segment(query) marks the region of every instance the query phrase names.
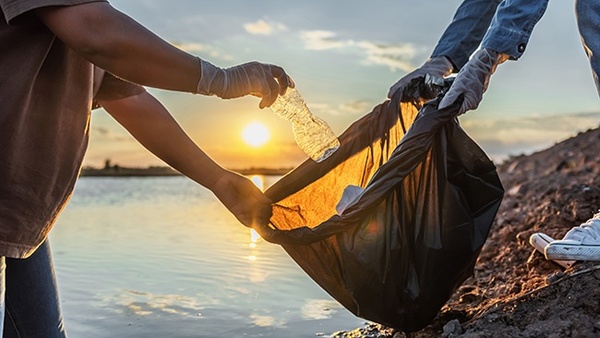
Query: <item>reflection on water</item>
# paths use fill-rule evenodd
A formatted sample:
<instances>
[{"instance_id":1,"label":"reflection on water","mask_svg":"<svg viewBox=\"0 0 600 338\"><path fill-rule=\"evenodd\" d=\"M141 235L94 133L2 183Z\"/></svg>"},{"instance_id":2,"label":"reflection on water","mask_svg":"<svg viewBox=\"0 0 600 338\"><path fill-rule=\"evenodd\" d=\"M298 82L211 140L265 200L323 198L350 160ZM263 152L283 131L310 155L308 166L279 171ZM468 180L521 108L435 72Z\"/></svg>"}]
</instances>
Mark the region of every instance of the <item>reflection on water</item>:
<instances>
[{"instance_id":1,"label":"reflection on water","mask_svg":"<svg viewBox=\"0 0 600 338\"><path fill-rule=\"evenodd\" d=\"M261 190L264 191L265 186L264 185L264 177L261 175L253 175L248 178Z\"/></svg>"},{"instance_id":2,"label":"reflection on water","mask_svg":"<svg viewBox=\"0 0 600 338\"><path fill-rule=\"evenodd\" d=\"M201 316L201 311L204 307L195 298L178 294L154 294L131 290L121 290L119 293L103 299L103 306L116 313L121 314L140 316L148 316L152 315L159 316L164 313L177 315L183 317L197 317Z\"/></svg>"},{"instance_id":3,"label":"reflection on water","mask_svg":"<svg viewBox=\"0 0 600 338\"><path fill-rule=\"evenodd\" d=\"M281 320L277 320L277 319L271 316L267 316L255 314L253 314L249 316L253 320L253 324L260 327L283 327L285 323L285 322Z\"/></svg>"},{"instance_id":4,"label":"reflection on water","mask_svg":"<svg viewBox=\"0 0 600 338\"><path fill-rule=\"evenodd\" d=\"M261 238L257 231L253 229L249 229L250 231L250 247L256 247L256 244Z\"/></svg>"},{"instance_id":5,"label":"reflection on water","mask_svg":"<svg viewBox=\"0 0 600 338\"><path fill-rule=\"evenodd\" d=\"M221 205L211 192L182 177L159 178L82 178L78 183L73 197L51 234L51 239L67 329L70 337L226 337L237 336L260 337L313 337L316 332L331 332L358 327L364 322L344 309L311 280L279 246L265 242L254 231L243 226ZM253 181L262 189L275 182L278 178L257 176Z\"/></svg>"},{"instance_id":6,"label":"reflection on water","mask_svg":"<svg viewBox=\"0 0 600 338\"><path fill-rule=\"evenodd\" d=\"M324 319L328 319L332 317L337 311L339 309L343 308L340 304L333 300L321 299L308 299L302 309L302 314L303 318L308 319L313 319L317 320Z\"/></svg>"}]
</instances>

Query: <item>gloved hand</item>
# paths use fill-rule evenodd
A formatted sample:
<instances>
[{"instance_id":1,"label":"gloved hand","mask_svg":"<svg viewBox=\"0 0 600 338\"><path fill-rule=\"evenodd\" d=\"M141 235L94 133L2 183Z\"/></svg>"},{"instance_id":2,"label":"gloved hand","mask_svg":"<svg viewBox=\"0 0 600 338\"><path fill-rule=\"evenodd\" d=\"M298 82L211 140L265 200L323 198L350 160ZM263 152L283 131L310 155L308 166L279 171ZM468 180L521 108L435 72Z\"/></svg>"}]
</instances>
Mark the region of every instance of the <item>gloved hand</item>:
<instances>
[{"instance_id":1,"label":"gloved hand","mask_svg":"<svg viewBox=\"0 0 600 338\"><path fill-rule=\"evenodd\" d=\"M497 66L507 60L509 56L492 50L483 48L476 52L473 56L458 73L452 85L440 102L438 107L441 109L451 105L461 94L464 95L463 102L459 110L458 115L464 114L467 111L477 108L482 99L483 94L487 89L490 77L494 72Z\"/></svg>"},{"instance_id":2,"label":"gloved hand","mask_svg":"<svg viewBox=\"0 0 600 338\"><path fill-rule=\"evenodd\" d=\"M269 223L269 220L272 215L272 202L258 189L254 183L245 177L230 171L225 170L223 175L220 175L216 182L209 188L230 212L244 225L248 227L259 224L265 225Z\"/></svg>"},{"instance_id":3,"label":"gloved hand","mask_svg":"<svg viewBox=\"0 0 600 338\"><path fill-rule=\"evenodd\" d=\"M415 79L420 77L424 79L427 74L428 74L435 79L442 79L446 76L450 75L454 67L453 66L449 59L444 56L438 56L429 59L419 68L406 75L389 88L388 98L390 98L399 90L407 86Z\"/></svg>"},{"instance_id":4,"label":"gloved hand","mask_svg":"<svg viewBox=\"0 0 600 338\"><path fill-rule=\"evenodd\" d=\"M270 106L280 94L283 95L288 87L294 87L294 83L281 67L273 65L256 62L251 62L225 69L220 68L204 60L200 59L201 68L201 77L197 87L197 93L208 95L215 95L224 99L236 98L250 94L262 98L259 104L260 109Z\"/></svg>"}]
</instances>

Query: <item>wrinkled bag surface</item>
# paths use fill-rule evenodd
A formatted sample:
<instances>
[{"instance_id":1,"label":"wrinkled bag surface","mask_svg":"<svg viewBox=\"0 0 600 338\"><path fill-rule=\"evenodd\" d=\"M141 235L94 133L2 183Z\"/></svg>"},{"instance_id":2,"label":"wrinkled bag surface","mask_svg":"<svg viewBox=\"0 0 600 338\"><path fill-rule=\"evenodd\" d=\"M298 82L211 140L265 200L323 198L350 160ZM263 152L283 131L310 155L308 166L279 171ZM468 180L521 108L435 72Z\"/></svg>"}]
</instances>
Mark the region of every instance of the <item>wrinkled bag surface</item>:
<instances>
[{"instance_id":1,"label":"wrinkled bag surface","mask_svg":"<svg viewBox=\"0 0 600 338\"><path fill-rule=\"evenodd\" d=\"M339 138L342 146L321 164L308 160L283 177L264 193L275 202L270 226L257 227L257 231L269 242L280 244L305 272L335 299L357 316L407 332L416 331L428 325L462 282L472 275L475 262L486 239L504 192L493 163L459 125L455 117L457 105L438 111L436 99L421 108L419 103L402 102L400 93L354 123ZM363 186L366 190L341 215L337 215L335 207L347 185Z\"/></svg>"}]
</instances>

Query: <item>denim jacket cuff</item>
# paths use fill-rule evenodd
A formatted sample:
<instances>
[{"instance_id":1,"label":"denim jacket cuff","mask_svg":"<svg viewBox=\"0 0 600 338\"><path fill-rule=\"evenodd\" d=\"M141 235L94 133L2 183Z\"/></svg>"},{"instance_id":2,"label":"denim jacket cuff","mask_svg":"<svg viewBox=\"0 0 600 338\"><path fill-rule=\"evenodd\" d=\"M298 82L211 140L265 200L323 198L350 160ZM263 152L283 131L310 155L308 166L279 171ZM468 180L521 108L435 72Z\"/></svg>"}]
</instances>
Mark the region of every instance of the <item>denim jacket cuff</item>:
<instances>
[{"instance_id":1,"label":"denim jacket cuff","mask_svg":"<svg viewBox=\"0 0 600 338\"><path fill-rule=\"evenodd\" d=\"M509 55L511 59L516 60L520 58L525 51L530 35L522 31L516 31L501 27L494 27L489 29L484 38L481 47L486 48Z\"/></svg>"}]
</instances>

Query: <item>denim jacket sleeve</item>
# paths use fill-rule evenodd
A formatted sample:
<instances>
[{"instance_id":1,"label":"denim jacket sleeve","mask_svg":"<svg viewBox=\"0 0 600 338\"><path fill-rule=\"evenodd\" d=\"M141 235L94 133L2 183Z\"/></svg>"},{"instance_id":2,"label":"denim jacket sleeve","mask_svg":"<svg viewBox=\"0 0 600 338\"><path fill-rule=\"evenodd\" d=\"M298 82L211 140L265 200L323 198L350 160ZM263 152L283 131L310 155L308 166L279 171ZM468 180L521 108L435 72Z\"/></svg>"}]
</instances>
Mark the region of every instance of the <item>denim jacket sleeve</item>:
<instances>
[{"instance_id":1,"label":"denim jacket sleeve","mask_svg":"<svg viewBox=\"0 0 600 338\"><path fill-rule=\"evenodd\" d=\"M459 7L451 23L442 36L431 56L446 56L450 58L457 71L468 61L471 54L481 45L486 48L507 54L514 59L518 59L524 52L532 31L535 25L545 12L549 0L465 0Z\"/></svg>"},{"instance_id":2,"label":"denim jacket sleeve","mask_svg":"<svg viewBox=\"0 0 600 338\"><path fill-rule=\"evenodd\" d=\"M496 13L486 34L482 43L482 47L491 49L495 51L507 54L513 59L518 59L523 55L534 27L546 11L548 0L504 0L498 7Z\"/></svg>"},{"instance_id":3,"label":"denim jacket sleeve","mask_svg":"<svg viewBox=\"0 0 600 338\"><path fill-rule=\"evenodd\" d=\"M457 72L468 61L470 56L479 46L487 30L501 0L465 0L459 7L456 12L451 23L446 29L439 41L431 56L445 56L450 58Z\"/></svg>"}]
</instances>

